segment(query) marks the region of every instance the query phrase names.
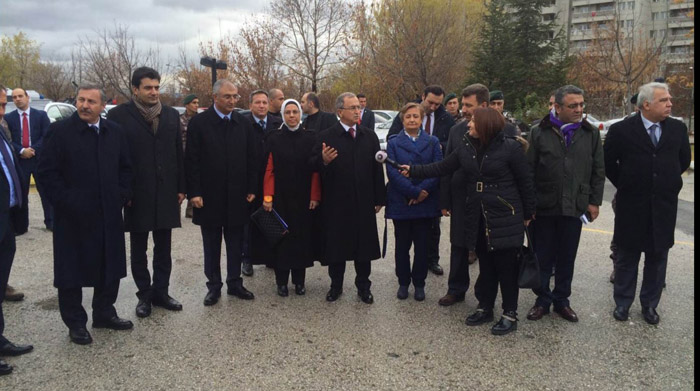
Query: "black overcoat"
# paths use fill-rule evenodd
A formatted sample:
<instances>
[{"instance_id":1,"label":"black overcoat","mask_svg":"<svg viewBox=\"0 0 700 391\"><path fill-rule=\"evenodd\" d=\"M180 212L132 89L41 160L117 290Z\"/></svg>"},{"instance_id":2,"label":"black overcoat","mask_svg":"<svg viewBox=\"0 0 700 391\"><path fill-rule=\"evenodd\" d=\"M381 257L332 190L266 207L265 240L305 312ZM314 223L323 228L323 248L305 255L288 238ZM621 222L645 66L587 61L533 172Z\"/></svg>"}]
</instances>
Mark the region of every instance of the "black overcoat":
<instances>
[{"instance_id":1,"label":"black overcoat","mask_svg":"<svg viewBox=\"0 0 700 391\"><path fill-rule=\"evenodd\" d=\"M469 179L469 174L461 166L458 170L441 178L440 189L440 209L445 209L450 211L450 243L455 246L466 248L468 242L474 244L474 233L467 231L467 221L477 221L479 218L479 210L474 208L467 210L467 182L475 182L475 178ZM466 142L464 138L468 130L467 121L463 121L452 127L444 154L446 156L453 152ZM475 177L476 173L474 171L471 176Z\"/></svg>"},{"instance_id":2,"label":"black overcoat","mask_svg":"<svg viewBox=\"0 0 700 391\"><path fill-rule=\"evenodd\" d=\"M321 173L322 185L322 197L323 231L325 238L325 251L322 263L337 263L352 260L365 262L380 258L380 252L375 211L375 206L385 205L386 191L382 166L373 158L379 149L379 141L374 131L361 126L356 126L356 135L355 139L343 128L339 121L334 126L319 133L312 158L316 168ZM322 142L338 150L338 156L328 166L324 166L321 154Z\"/></svg>"},{"instance_id":3,"label":"black overcoat","mask_svg":"<svg viewBox=\"0 0 700 391\"><path fill-rule=\"evenodd\" d=\"M321 111L317 112L317 113L307 116L301 126L301 128L308 131L312 131L319 132L323 130L327 129L334 125L338 120L335 114Z\"/></svg>"},{"instance_id":4,"label":"black overcoat","mask_svg":"<svg viewBox=\"0 0 700 391\"><path fill-rule=\"evenodd\" d=\"M241 226L249 221L249 205L246 199L248 194L255 194L257 189L259 157L255 153L256 147L251 123L240 114L232 112L230 121L226 121L220 117L212 106L208 110L194 116L188 125L185 167L188 198L203 197L203 208L193 208L193 224L210 227Z\"/></svg>"},{"instance_id":5,"label":"black overcoat","mask_svg":"<svg viewBox=\"0 0 700 391\"><path fill-rule=\"evenodd\" d=\"M121 125L127 136L134 175L132 183L132 197L130 206L125 207L124 216L125 229L129 232L143 232L180 227L180 207L178 201L178 193L185 193L184 162L179 114L176 110L168 106L162 106L158 127L155 134L146 122L133 101L112 108L108 113L108 118Z\"/></svg>"},{"instance_id":6,"label":"black overcoat","mask_svg":"<svg viewBox=\"0 0 700 391\"><path fill-rule=\"evenodd\" d=\"M617 189L615 223L615 241L619 247L635 250L664 250L673 246L677 211L678 195L683 183L681 175L689 166L691 157L687 128L683 122L670 118L660 122L662 130L658 144L655 148L645 128L640 115L634 115L611 126L605 139L604 148L605 167L606 175Z\"/></svg>"},{"instance_id":7,"label":"black overcoat","mask_svg":"<svg viewBox=\"0 0 700 391\"><path fill-rule=\"evenodd\" d=\"M114 281L126 276L126 259L122 208L131 196L132 170L126 135L122 128L114 122L102 119L99 125L99 135L80 119L77 112L68 118L52 124L39 159L38 179L44 183L46 194L54 208L54 286L58 288L93 287L102 282L102 274L105 281Z\"/></svg>"}]
</instances>

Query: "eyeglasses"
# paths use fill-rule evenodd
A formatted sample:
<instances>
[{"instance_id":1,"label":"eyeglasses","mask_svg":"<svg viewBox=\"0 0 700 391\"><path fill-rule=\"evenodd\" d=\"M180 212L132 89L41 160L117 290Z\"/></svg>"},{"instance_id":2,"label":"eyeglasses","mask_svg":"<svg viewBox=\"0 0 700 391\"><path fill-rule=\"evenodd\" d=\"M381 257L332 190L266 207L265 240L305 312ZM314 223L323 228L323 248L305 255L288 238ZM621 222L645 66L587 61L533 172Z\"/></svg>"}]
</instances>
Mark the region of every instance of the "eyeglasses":
<instances>
[{"instance_id":1,"label":"eyeglasses","mask_svg":"<svg viewBox=\"0 0 700 391\"><path fill-rule=\"evenodd\" d=\"M241 95L237 94L226 94L221 96L224 99L228 100L232 99L235 100L239 100L241 97Z\"/></svg>"},{"instance_id":2,"label":"eyeglasses","mask_svg":"<svg viewBox=\"0 0 700 391\"><path fill-rule=\"evenodd\" d=\"M585 103L581 102L583 103L576 103L568 105L566 105L567 108L572 109L572 110L578 108L576 107L581 107L579 108L584 109L585 107Z\"/></svg>"},{"instance_id":3,"label":"eyeglasses","mask_svg":"<svg viewBox=\"0 0 700 391\"><path fill-rule=\"evenodd\" d=\"M359 111L361 110L361 106L352 106L350 107L341 107L341 109L353 111Z\"/></svg>"}]
</instances>

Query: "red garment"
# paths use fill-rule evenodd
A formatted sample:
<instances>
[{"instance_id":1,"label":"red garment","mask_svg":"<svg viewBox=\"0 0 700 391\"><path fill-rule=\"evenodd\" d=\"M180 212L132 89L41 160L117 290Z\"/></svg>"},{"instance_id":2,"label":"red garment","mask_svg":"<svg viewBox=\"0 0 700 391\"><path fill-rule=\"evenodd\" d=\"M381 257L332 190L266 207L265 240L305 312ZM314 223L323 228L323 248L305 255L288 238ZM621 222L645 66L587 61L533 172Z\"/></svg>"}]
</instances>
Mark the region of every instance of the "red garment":
<instances>
[{"instance_id":1,"label":"red garment","mask_svg":"<svg viewBox=\"0 0 700 391\"><path fill-rule=\"evenodd\" d=\"M263 196L274 196L274 167L272 153L269 153L268 159L264 177L263 188ZM312 201L321 201L321 189L320 176L318 172L314 172L312 175L310 199Z\"/></svg>"}]
</instances>

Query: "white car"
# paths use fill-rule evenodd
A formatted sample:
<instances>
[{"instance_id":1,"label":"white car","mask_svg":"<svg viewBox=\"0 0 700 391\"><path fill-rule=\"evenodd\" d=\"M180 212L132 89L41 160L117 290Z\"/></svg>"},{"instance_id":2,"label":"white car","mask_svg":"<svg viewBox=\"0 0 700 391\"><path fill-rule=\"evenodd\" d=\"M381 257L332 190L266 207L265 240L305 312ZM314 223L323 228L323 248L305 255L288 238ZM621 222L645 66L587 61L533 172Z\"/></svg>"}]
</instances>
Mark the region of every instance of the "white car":
<instances>
[{"instance_id":1,"label":"white car","mask_svg":"<svg viewBox=\"0 0 700 391\"><path fill-rule=\"evenodd\" d=\"M391 127L393 121L387 121L381 123L375 124L375 132L379 139L380 145L380 149L386 150L387 144L387 135Z\"/></svg>"},{"instance_id":2,"label":"white car","mask_svg":"<svg viewBox=\"0 0 700 391\"><path fill-rule=\"evenodd\" d=\"M375 123L391 122L393 121L395 116L398 115L398 111L392 110L373 110L373 111L375 115Z\"/></svg>"},{"instance_id":3,"label":"white car","mask_svg":"<svg viewBox=\"0 0 700 391\"><path fill-rule=\"evenodd\" d=\"M32 108L45 111L47 114L51 123L62 120L71 116L77 109L71 104L59 102L54 102L50 100L42 99L37 99L29 101L29 106ZM6 113L16 109L15 103L9 102L6 107Z\"/></svg>"}]
</instances>

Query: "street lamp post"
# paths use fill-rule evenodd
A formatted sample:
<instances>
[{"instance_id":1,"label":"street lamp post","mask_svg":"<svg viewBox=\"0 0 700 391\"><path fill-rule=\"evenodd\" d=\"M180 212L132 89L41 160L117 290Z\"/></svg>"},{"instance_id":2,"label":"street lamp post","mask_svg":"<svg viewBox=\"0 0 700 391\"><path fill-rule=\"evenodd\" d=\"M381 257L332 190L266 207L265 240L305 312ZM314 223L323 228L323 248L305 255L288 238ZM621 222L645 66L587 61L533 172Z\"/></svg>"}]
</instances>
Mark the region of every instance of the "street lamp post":
<instances>
[{"instance_id":1,"label":"street lamp post","mask_svg":"<svg viewBox=\"0 0 700 391\"><path fill-rule=\"evenodd\" d=\"M206 67L210 67L212 70L212 86L216 82L217 78L216 71L220 69L225 71L227 68L227 63L220 60L217 61L214 57L205 56L200 59L200 64Z\"/></svg>"}]
</instances>

